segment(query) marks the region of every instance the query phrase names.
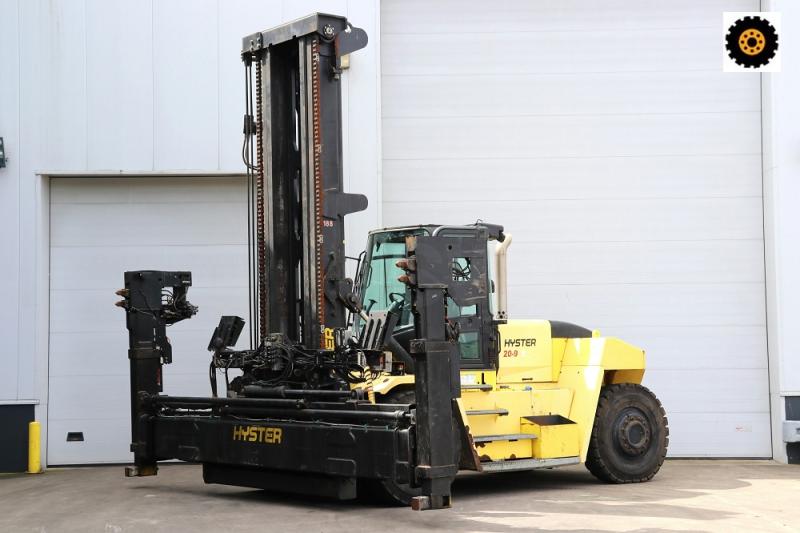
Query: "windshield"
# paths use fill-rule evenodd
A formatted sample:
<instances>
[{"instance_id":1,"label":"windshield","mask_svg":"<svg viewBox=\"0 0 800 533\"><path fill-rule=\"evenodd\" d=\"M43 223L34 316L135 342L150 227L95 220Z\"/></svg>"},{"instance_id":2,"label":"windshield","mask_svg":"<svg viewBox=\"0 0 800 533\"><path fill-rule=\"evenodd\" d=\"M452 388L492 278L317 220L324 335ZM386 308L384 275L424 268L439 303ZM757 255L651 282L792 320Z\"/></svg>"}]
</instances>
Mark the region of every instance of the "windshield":
<instances>
[{"instance_id":1,"label":"windshield","mask_svg":"<svg viewBox=\"0 0 800 533\"><path fill-rule=\"evenodd\" d=\"M421 228L404 230L390 231L372 234L369 239L360 280L361 285L360 290L361 301L364 311L368 314L372 311L386 311L393 301L403 300L404 304L397 328L412 324L413 320L410 303L410 295L408 287L397 278L405 273L396 266L397 261L406 257L405 238L410 235L423 235L428 232ZM355 323L356 330L360 329L360 319L356 318Z\"/></svg>"}]
</instances>

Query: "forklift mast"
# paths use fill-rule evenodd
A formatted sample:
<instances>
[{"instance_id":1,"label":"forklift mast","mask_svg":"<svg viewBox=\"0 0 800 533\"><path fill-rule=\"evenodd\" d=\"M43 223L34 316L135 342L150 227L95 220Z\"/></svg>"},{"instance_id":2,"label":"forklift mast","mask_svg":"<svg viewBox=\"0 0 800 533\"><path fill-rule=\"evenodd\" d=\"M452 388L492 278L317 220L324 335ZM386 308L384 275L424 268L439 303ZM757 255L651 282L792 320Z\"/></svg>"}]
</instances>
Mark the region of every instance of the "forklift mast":
<instances>
[{"instance_id":1,"label":"forklift mast","mask_svg":"<svg viewBox=\"0 0 800 533\"><path fill-rule=\"evenodd\" d=\"M289 339L311 348L333 349L333 330L346 327L347 311L345 300L351 289L349 281L345 279L344 216L367 208L365 195L344 193L343 188L341 88L342 57L366 46L368 37L363 30L350 25L344 17L317 13L273 29L243 37L241 55L245 66L246 84L246 106L243 154L248 172L251 348L257 348L270 332L281 332Z\"/></svg>"}]
</instances>

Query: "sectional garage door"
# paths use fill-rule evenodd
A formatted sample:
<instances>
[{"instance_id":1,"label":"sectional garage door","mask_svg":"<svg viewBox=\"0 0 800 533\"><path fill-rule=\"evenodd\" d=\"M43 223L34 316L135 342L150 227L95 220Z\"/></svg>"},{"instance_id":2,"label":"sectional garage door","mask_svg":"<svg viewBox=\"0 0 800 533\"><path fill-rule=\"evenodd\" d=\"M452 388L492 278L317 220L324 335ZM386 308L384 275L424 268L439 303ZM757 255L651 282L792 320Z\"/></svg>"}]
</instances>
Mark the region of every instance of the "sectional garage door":
<instances>
[{"instance_id":1,"label":"sectional garage door","mask_svg":"<svg viewBox=\"0 0 800 533\"><path fill-rule=\"evenodd\" d=\"M721 73L721 12L758 10L758 1L611 1L507 2L394 0L381 2L382 52L383 219L385 226L416 222L461 223L482 219L504 224L515 237L510 252L510 310L513 316L571 320L646 347L648 355L646 382L662 399L671 420L671 455L761 457L771 455L765 325L759 75Z\"/></svg>"},{"instance_id":2,"label":"sectional garage door","mask_svg":"<svg viewBox=\"0 0 800 533\"><path fill-rule=\"evenodd\" d=\"M119 299L113 292L123 285L123 271L141 269L192 270L194 280L189 299L201 309L196 317L167 329L174 348L173 364L164 368L165 390L172 394L209 395L207 342L221 314L247 315L246 191L243 178L130 178L55 178L51 180L51 256L49 402L47 460L49 465L130 461L129 375L124 311L112 305ZM81 434L83 440L67 440L68 433Z\"/></svg>"}]
</instances>

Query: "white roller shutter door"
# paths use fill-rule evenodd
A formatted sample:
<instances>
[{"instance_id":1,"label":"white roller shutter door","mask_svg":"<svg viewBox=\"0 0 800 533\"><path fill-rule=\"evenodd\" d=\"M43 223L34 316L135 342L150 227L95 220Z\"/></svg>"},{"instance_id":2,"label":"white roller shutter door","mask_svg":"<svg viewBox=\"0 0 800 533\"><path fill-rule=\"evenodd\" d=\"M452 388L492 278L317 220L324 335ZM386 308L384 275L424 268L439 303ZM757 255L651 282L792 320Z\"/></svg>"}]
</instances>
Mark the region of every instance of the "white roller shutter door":
<instances>
[{"instance_id":1,"label":"white roller shutter door","mask_svg":"<svg viewBox=\"0 0 800 533\"><path fill-rule=\"evenodd\" d=\"M123 271L144 269L193 271L193 286L189 292L189 300L201 309L196 317L167 328L173 347L173 364L164 367L165 392L177 395L209 395L207 342L222 313L247 317L246 191L243 177L211 178L86 178L55 178L51 180L51 245L49 396L47 460L49 465L129 461L130 423L128 341L124 311L114 306L115 290L123 286ZM67 441L68 432L82 433L84 441Z\"/></svg>"},{"instance_id":2,"label":"white roller shutter door","mask_svg":"<svg viewBox=\"0 0 800 533\"><path fill-rule=\"evenodd\" d=\"M511 316L570 320L645 347L649 356L645 383L656 391L667 409L671 427L671 456L771 456L766 343L761 151L760 76L721 73L721 12L758 10L758 1L609 1L507 2L395 0L382 2L383 223L388 226L410 223L467 223L479 218L504 225L515 237L509 252Z\"/></svg>"}]
</instances>

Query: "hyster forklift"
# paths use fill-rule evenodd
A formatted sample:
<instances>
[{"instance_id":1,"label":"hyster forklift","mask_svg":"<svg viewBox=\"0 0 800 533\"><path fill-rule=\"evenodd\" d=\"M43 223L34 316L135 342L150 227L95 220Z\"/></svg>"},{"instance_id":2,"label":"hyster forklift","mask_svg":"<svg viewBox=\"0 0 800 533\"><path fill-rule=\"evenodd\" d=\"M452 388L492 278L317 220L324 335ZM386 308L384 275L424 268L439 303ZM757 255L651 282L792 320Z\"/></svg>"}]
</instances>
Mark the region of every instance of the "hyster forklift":
<instances>
[{"instance_id":1,"label":"hyster forklift","mask_svg":"<svg viewBox=\"0 0 800 533\"><path fill-rule=\"evenodd\" d=\"M235 349L246 322L238 316L223 316L209 342L211 395L207 398L163 395L163 365L172 362L166 327L193 316L198 309L187 301L191 272L127 271L119 305L125 309L130 343L132 442L134 465L125 469L128 476L156 475L158 461L177 459L201 464L206 482L350 499L365 491L419 509L450 507L451 484L458 471L497 472L529 470L584 463L595 477L616 484L651 480L664 461L668 440L667 420L658 399L641 384L645 366L644 352L635 346L570 323L544 320L511 320L507 315L506 255L512 237L501 226L482 222L466 225L421 225L372 231L352 281L345 277L344 216L367 208L365 196L343 192L342 155L341 76L351 54L367 45L367 34L338 16L315 14L242 39L246 84L243 157L247 170L250 287L249 348ZM225 391L218 394L218 377L225 376Z\"/></svg>"}]
</instances>

